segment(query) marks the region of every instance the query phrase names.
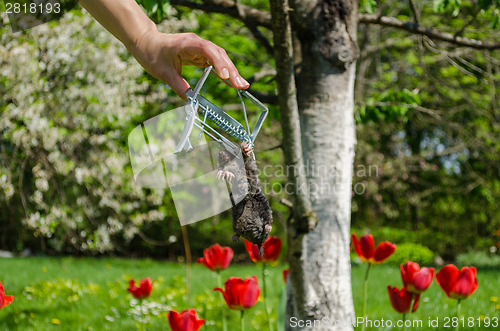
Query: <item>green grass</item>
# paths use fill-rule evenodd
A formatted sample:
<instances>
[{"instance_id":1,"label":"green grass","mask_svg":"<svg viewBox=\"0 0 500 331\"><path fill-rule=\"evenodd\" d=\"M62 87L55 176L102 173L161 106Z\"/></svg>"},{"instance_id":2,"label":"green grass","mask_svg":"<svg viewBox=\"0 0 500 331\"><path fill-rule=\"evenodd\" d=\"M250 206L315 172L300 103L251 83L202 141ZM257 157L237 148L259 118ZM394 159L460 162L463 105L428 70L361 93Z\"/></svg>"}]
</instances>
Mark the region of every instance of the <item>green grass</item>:
<instances>
[{"instance_id":1,"label":"green grass","mask_svg":"<svg viewBox=\"0 0 500 331\"><path fill-rule=\"evenodd\" d=\"M219 305L222 295L211 290L217 286L217 275L200 265L192 265L191 301L187 298L185 287L185 267L181 264L144 260L102 258L98 259L86 258L57 258L37 257L24 258L0 259L0 280L5 285L6 294L15 296L15 300L11 305L0 311L0 331L9 330L100 330L169 330L166 313L171 309L179 311L190 308L196 308L197 312L206 320L203 330L222 330ZM151 296L144 301L141 312L130 295L126 290L130 277L136 280L150 276L154 283ZM284 286L282 278L282 268L278 267L269 268L268 285L270 304L277 306L279 296ZM261 269L254 265L235 265L221 272L223 282L231 276L246 278L256 274L261 287ZM255 308L247 312L245 319L248 330L263 328L266 324L263 302L258 302ZM239 329L239 312L227 310L229 330ZM276 320L276 311L270 317Z\"/></svg>"},{"instance_id":2,"label":"green grass","mask_svg":"<svg viewBox=\"0 0 500 331\"><path fill-rule=\"evenodd\" d=\"M0 311L0 330L164 330L168 330L166 312L171 309L181 310L193 307L207 320L202 330L221 330L219 303L221 295L211 290L217 286L216 274L199 265L192 265L191 300L187 298L185 288L185 269L183 265L149 260L116 259L110 258L62 258L33 257L23 258L0 259L0 280L4 284L7 294L15 295L14 303ZM386 285L401 286L399 270L396 266L379 265L371 268L369 283L368 318L374 320L397 320L402 317L391 309ZM424 321L423 328L413 328L413 330L451 330L443 327L444 317L454 317L456 313L456 301L446 297L435 282L422 296L419 308L411 318ZM492 297L500 297L498 270L478 270L479 287L472 297L462 302L462 315L476 318L483 316L498 317L500 310L494 306L500 303L491 301ZM130 277L137 279L150 277L155 281L152 294L140 307L126 290ZM268 287L270 306L277 308L284 285L281 272L284 267L279 265L269 269ZM255 307L245 314L247 330L267 330L263 301L259 301ZM245 277L257 275L261 286L261 269L254 265L233 265L221 273L223 281L230 276ZM353 292L356 310L361 312L362 296L362 283L365 265L352 267ZM239 313L227 310L230 331L239 329ZM434 319L438 316L441 327L436 328L427 327L429 317ZM462 330L488 330L476 327ZM270 316L275 322L277 309ZM389 330L389 328L372 328L371 330Z\"/></svg>"}]
</instances>

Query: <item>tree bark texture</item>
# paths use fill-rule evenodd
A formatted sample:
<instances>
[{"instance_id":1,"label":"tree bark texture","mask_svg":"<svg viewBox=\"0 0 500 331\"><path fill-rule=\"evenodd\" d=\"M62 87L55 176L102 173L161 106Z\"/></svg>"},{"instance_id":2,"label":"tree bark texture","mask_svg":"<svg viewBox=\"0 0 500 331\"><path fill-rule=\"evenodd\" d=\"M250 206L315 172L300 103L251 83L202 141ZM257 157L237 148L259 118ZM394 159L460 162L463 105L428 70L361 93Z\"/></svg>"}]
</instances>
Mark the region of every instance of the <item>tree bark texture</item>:
<instances>
[{"instance_id":1,"label":"tree bark texture","mask_svg":"<svg viewBox=\"0 0 500 331\"><path fill-rule=\"evenodd\" d=\"M288 296L286 328L297 330L352 330L351 321L355 318L351 289L349 249L351 184L355 139L355 129L353 113L353 100L355 63L358 53L356 34L357 0L294 1L289 10L287 1L272 0L273 27L282 117L284 124L284 145L291 142L298 149L284 148L287 166L303 166L303 171L289 172L290 181L295 184L294 209L295 220L288 225L290 276L287 290ZM296 105L294 100L295 92L290 75L292 59L288 56L293 48L287 38L291 38L286 26L290 27L300 46L301 53L294 56L302 60L296 71ZM291 317L304 322L302 327L291 327ZM306 190L301 192L301 175L306 181ZM296 111L294 107L298 107L299 121L295 121Z\"/></svg>"}]
</instances>

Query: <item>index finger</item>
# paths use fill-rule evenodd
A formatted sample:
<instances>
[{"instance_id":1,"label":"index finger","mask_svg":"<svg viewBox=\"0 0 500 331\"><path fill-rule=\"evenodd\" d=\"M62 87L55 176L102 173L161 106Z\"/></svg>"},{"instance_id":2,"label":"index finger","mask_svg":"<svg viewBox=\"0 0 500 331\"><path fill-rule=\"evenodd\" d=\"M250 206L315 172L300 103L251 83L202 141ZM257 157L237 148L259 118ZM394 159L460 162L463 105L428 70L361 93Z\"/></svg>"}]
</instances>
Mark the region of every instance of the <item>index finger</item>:
<instances>
[{"instance_id":1,"label":"index finger","mask_svg":"<svg viewBox=\"0 0 500 331\"><path fill-rule=\"evenodd\" d=\"M250 84L245 80L241 77L238 71L232 62L227 55L226 51L222 48L212 43L213 42L206 41L202 48L202 50L209 60L209 64L213 65L219 77L223 79L228 79L235 88L240 89L247 89Z\"/></svg>"}]
</instances>

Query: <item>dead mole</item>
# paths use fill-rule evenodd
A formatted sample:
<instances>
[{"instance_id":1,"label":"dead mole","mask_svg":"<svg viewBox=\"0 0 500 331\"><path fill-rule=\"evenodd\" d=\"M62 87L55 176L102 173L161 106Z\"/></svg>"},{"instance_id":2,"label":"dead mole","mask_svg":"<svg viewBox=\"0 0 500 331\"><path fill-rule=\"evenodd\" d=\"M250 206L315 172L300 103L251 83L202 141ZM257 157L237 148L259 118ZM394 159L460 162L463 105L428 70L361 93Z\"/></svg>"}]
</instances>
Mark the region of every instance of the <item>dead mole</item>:
<instances>
[{"instance_id":1,"label":"dead mole","mask_svg":"<svg viewBox=\"0 0 500 331\"><path fill-rule=\"evenodd\" d=\"M268 200L262 191L260 182L258 178L258 171L256 163L252 156L252 148L250 142L244 142L241 146L244 163L244 170L239 167L235 156L227 151L223 151L219 152L219 164L217 178L225 180L231 183L232 188L230 196L233 207L232 206L233 230L235 233L232 240L237 241L240 236L252 243L258 245L261 256L263 253L262 245L268 237L272 228L272 211ZM245 197L238 196L238 192L248 192Z\"/></svg>"}]
</instances>

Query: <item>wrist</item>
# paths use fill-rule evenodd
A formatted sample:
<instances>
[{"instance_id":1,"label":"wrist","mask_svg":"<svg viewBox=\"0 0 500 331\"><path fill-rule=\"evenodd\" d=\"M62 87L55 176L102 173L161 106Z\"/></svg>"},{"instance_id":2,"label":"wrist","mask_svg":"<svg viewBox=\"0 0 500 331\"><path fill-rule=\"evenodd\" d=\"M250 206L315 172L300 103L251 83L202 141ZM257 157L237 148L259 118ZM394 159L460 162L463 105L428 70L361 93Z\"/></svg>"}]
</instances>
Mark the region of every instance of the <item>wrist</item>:
<instances>
[{"instance_id":1,"label":"wrist","mask_svg":"<svg viewBox=\"0 0 500 331\"><path fill-rule=\"evenodd\" d=\"M125 45L130 52L134 53L143 51L149 42L153 39L156 34L159 34L155 22L149 21L147 25L142 30L142 32L138 33L134 39L130 40L130 43Z\"/></svg>"}]
</instances>

